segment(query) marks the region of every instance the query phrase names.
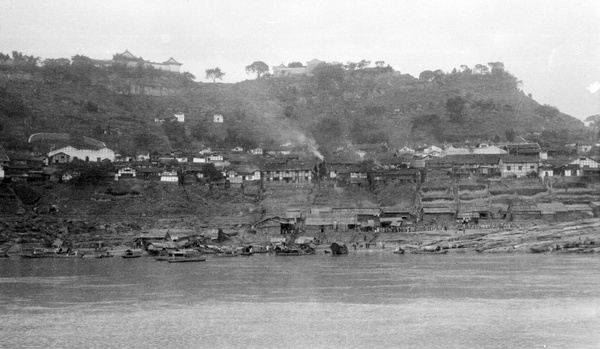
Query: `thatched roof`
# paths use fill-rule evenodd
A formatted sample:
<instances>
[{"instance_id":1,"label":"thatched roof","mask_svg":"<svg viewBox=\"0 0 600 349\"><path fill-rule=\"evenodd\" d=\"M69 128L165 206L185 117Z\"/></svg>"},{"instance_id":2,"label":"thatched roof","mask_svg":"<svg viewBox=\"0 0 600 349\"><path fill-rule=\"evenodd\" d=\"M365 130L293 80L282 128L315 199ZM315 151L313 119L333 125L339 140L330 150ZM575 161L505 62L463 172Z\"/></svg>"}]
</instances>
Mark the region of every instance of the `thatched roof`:
<instances>
[{"instance_id":1,"label":"thatched roof","mask_svg":"<svg viewBox=\"0 0 600 349\"><path fill-rule=\"evenodd\" d=\"M540 208L534 203L530 203L522 202L517 204L513 204L509 206L509 211L516 212L540 212Z\"/></svg>"},{"instance_id":2,"label":"thatched roof","mask_svg":"<svg viewBox=\"0 0 600 349\"><path fill-rule=\"evenodd\" d=\"M563 204L559 202L553 202L551 203L538 203L537 205L539 209L540 209L542 213L551 213L564 212L568 212L568 211L567 207Z\"/></svg>"},{"instance_id":3,"label":"thatched roof","mask_svg":"<svg viewBox=\"0 0 600 349\"><path fill-rule=\"evenodd\" d=\"M569 212L570 211L579 211L583 212L588 211L592 211L592 208L587 204L573 204L569 205L565 205Z\"/></svg>"}]
</instances>

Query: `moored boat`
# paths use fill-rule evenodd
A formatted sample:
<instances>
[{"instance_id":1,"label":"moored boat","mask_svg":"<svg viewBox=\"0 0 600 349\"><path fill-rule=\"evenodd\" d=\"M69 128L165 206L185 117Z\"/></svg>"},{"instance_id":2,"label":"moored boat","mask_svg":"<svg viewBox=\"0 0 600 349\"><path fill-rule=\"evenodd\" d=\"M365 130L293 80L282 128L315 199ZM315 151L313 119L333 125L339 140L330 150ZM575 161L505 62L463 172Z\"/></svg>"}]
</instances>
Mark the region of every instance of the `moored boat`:
<instances>
[{"instance_id":1,"label":"moored boat","mask_svg":"<svg viewBox=\"0 0 600 349\"><path fill-rule=\"evenodd\" d=\"M308 250L310 251L304 250L283 250L281 251L277 251L274 253L278 256L297 256L312 255L316 254L314 250Z\"/></svg>"},{"instance_id":2,"label":"moored boat","mask_svg":"<svg viewBox=\"0 0 600 349\"><path fill-rule=\"evenodd\" d=\"M201 262L206 261L206 258L202 257L179 257L181 258L176 258L168 259L168 262L171 263L176 263L195 262Z\"/></svg>"},{"instance_id":3,"label":"moored boat","mask_svg":"<svg viewBox=\"0 0 600 349\"><path fill-rule=\"evenodd\" d=\"M449 251L445 250L435 251L417 250L411 251L412 254L445 254Z\"/></svg>"},{"instance_id":4,"label":"moored boat","mask_svg":"<svg viewBox=\"0 0 600 349\"><path fill-rule=\"evenodd\" d=\"M63 252L59 252L44 250L34 250L32 253L25 254L20 255L24 258L81 258L85 254L79 254L78 251L70 252L72 251Z\"/></svg>"},{"instance_id":5,"label":"moored boat","mask_svg":"<svg viewBox=\"0 0 600 349\"><path fill-rule=\"evenodd\" d=\"M213 256L218 257L238 257L240 254L233 252L234 253L228 252L224 253L217 253Z\"/></svg>"},{"instance_id":6,"label":"moored boat","mask_svg":"<svg viewBox=\"0 0 600 349\"><path fill-rule=\"evenodd\" d=\"M123 258L138 258L142 256L142 255L140 251L126 250L124 255L120 256Z\"/></svg>"},{"instance_id":7,"label":"moored boat","mask_svg":"<svg viewBox=\"0 0 600 349\"><path fill-rule=\"evenodd\" d=\"M330 248L333 255L337 255L348 254L348 249L346 245L347 244L341 244L341 245L334 242L335 243L332 243Z\"/></svg>"}]
</instances>

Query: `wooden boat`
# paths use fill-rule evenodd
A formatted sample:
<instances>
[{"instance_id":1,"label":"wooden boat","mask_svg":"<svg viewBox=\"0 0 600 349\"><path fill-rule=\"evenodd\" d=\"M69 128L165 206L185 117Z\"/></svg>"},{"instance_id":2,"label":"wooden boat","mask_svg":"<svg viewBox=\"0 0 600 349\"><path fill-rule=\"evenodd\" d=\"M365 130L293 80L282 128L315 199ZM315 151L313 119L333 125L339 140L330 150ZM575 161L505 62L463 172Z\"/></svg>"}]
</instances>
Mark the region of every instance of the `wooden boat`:
<instances>
[{"instance_id":1,"label":"wooden boat","mask_svg":"<svg viewBox=\"0 0 600 349\"><path fill-rule=\"evenodd\" d=\"M314 250L310 251L298 250L290 250L288 251L277 251L274 253L278 256L297 256L312 255L316 254Z\"/></svg>"},{"instance_id":2,"label":"wooden boat","mask_svg":"<svg viewBox=\"0 0 600 349\"><path fill-rule=\"evenodd\" d=\"M197 261L192 259L205 258L200 256L200 255L197 251L193 250L178 250L176 251L170 251L166 254L162 254L156 257L155 256L155 260L160 261L166 261L170 262L175 260L177 261L181 260L182 261ZM196 260L199 261L201 260Z\"/></svg>"},{"instance_id":3,"label":"wooden boat","mask_svg":"<svg viewBox=\"0 0 600 349\"><path fill-rule=\"evenodd\" d=\"M446 250L436 251L429 251L419 250L415 250L410 252L413 254L445 254L449 251Z\"/></svg>"},{"instance_id":4,"label":"wooden boat","mask_svg":"<svg viewBox=\"0 0 600 349\"><path fill-rule=\"evenodd\" d=\"M201 262L206 261L206 258L202 257L178 257L174 258L168 259L168 262L171 263L176 263L195 262Z\"/></svg>"},{"instance_id":5,"label":"wooden boat","mask_svg":"<svg viewBox=\"0 0 600 349\"><path fill-rule=\"evenodd\" d=\"M82 258L84 254L80 254L76 252L72 253L66 253L44 252L40 253L34 251L33 253L20 255L24 258Z\"/></svg>"},{"instance_id":6,"label":"wooden boat","mask_svg":"<svg viewBox=\"0 0 600 349\"><path fill-rule=\"evenodd\" d=\"M334 242L335 243L332 243L330 248L333 255L337 255L348 254L348 249L346 245L344 244L341 245Z\"/></svg>"},{"instance_id":7,"label":"wooden boat","mask_svg":"<svg viewBox=\"0 0 600 349\"><path fill-rule=\"evenodd\" d=\"M122 258L138 258L142 256L141 252L129 250L127 250L123 256L122 254Z\"/></svg>"},{"instance_id":8,"label":"wooden boat","mask_svg":"<svg viewBox=\"0 0 600 349\"><path fill-rule=\"evenodd\" d=\"M253 252L241 252L240 255L243 256L252 256Z\"/></svg>"},{"instance_id":9,"label":"wooden boat","mask_svg":"<svg viewBox=\"0 0 600 349\"><path fill-rule=\"evenodd\" d=\"M110 258L114 257L114 255L108 254L101 254L94 257L99 259L103 258Z\"/></svg>"},{"instance_id":10,"label":"wooden boat","mask_svg":"<svg viewBox=\"0 0 600 349\"><path fill-rule=\"evenodd\" d=\"M216 252L215 257L237 257L241 254L235 253L217 253Z\"/></svg>"},{"instance_id":11,"label":"wooden boat","mask_svg":"<svg viewBox=\"0 0 600 349\"><path fill-rule=\"evenodd\" d=\"M393 251L394 254L404 254L405 252L405 250L401 249Z\"/></svg>"}]
</instances>

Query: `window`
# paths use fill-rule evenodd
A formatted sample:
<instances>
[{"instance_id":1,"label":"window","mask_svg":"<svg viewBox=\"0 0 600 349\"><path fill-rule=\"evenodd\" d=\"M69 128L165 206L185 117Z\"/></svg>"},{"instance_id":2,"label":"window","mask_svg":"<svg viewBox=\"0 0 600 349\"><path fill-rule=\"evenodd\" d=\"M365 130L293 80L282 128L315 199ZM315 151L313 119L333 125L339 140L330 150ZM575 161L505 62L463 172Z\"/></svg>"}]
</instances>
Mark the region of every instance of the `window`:
<instances>
[{"instance_id":1,"label":"window","mask_svg":"<svg viewBox=\"0 0 600 349\"><path fill-rule=\"evenodd\" d=\"M522 166L520 166L522 165L518 166L518 170L521 171L522 170Z\"/></svg>"},{"instance_id":2,"label":"window","mask_svg":"<svg viewBox=\"0 0 600 349\"><path fill-rule=\"evenodd\" d=\"M507 166L507 171L511 171L511 166Z\"/></svg>"},{"instance_id":3,"label":"window","mask_svg":"<svg viewBox=\"0 0 600 349\"><path fill-rule=\"evenodd\" d=\"M530 169L534 169L536 167L534 165L530 165Z\"/></svg>"}]
</instances>

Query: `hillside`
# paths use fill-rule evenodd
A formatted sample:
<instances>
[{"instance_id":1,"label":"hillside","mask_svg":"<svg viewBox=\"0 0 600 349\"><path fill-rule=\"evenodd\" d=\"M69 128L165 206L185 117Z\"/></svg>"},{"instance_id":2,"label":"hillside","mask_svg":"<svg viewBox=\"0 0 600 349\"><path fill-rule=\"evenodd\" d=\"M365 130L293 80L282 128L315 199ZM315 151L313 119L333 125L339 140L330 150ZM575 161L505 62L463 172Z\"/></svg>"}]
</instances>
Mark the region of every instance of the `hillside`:
<instances>
[{"instance_id":1,"label":"hillside","mask_svg":"<svg viewBox=\"0 0 600 349\"><path fill-rule=\"evenodd\" d=\"M352 144L387 143L392 147L448 142L473 141L504 141L520 136L541 141L578 140L587 135L583 123L549 106L542 106L519 90L519 83L515 77L504 71L500 74L442 73L417 78L396 72L371 70L357 71L332 70L316 71L313 77L274 78L246 81L233 84L211 83L196 83L178 74L169 73L144 75L121 71L95 71L85 79L55 72L43 67L0 67L0 144L9 149L27 148L26 140L29 135L38 132L64 132L98 139L125 156L150 151L194 151L208 145L214 148L267 146L286 143L305 144L314 142L323 154L330 155L338 146ZM169 118L178 112L184 112L186 119L185 124L155 121ZM224 124L213 123L213 116L217 113L224 116Z\"/></svg>"}]
</instances>

